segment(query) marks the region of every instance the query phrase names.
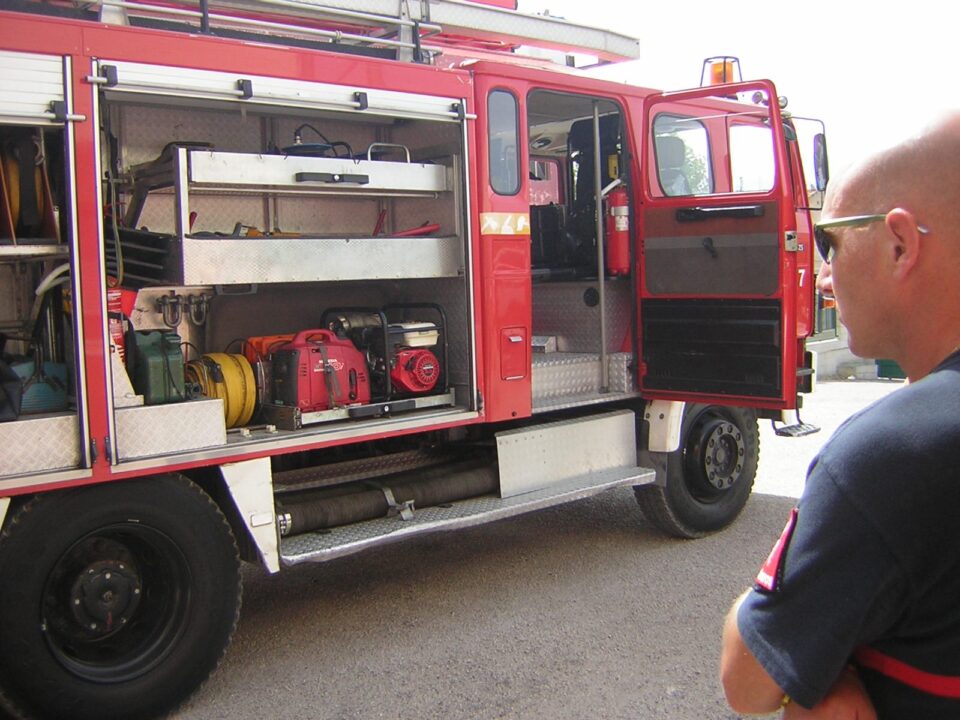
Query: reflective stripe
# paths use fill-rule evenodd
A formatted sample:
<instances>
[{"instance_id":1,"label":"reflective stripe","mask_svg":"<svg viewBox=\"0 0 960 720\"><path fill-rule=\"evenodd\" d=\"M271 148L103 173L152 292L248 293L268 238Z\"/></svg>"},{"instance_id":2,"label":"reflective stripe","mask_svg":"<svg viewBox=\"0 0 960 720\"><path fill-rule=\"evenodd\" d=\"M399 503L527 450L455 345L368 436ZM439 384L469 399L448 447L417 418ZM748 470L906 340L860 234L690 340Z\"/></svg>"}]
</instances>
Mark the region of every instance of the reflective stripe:
<instances>
[{"instance_id":1,"label":"reflective stripe","mask_svg":"<svg viewBox=\"0 0 960 720\"><path fill-rule=\"evenodd\" d=\"M884 654L872 648L862 647L854 652L854 657L858 664L902 683L922 692L933 695L954 699L960 699L960 676L950 676L931 673L913 667L904 662Z\"/></svg>"}]
</instances>

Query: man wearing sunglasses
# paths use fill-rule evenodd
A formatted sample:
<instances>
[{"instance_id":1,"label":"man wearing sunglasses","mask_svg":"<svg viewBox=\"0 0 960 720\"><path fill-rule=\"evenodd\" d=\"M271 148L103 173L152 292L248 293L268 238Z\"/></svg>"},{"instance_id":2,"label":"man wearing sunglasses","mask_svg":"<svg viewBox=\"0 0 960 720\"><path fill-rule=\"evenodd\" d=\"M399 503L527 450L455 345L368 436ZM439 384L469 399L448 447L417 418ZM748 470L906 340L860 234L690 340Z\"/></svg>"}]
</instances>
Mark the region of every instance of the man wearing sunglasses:
<instances>
[{"instance_id":1,"label":"man wearing sunglasses","mask_svg":"<svg viewBox=\"0 0 960 720\"><path fill-rule=\"evenodd\" d=\"M906 371L911 383L848 419L822 449L810 466L804 493L754 584L734 605L724 625L721 677L730 706L742 713L769 713L784 708L784 718L960 719L960 135L960 112L937 123L919 136L869 159L829 187L815 240L824 263L817 283L822 294L835 297L839 318L848 330L850 349L860 357L893 359Z\"/></svg>"}]
</instances>

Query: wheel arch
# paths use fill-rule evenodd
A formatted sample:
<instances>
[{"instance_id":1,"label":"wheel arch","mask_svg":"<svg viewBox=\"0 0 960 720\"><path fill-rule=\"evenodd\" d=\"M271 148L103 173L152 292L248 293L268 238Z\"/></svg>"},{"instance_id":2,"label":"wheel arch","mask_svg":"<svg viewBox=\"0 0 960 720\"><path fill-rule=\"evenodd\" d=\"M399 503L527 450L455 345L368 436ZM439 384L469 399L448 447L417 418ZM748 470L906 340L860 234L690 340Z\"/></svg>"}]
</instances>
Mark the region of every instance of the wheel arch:
<instances>
[{"instance_id":1,"label":"wheel arch","mask_svg":"<svg viewBox=\"0 0 960 720\"><path fill-rule=\"evenodd\" d=\"M277 530L270 458L258 458L253 460L201 468L190 472L188 476L211 496L227 519L237 541L243 561L259 564L272 574L279 571L279 538Z\"/></svg>"}]
</instances>

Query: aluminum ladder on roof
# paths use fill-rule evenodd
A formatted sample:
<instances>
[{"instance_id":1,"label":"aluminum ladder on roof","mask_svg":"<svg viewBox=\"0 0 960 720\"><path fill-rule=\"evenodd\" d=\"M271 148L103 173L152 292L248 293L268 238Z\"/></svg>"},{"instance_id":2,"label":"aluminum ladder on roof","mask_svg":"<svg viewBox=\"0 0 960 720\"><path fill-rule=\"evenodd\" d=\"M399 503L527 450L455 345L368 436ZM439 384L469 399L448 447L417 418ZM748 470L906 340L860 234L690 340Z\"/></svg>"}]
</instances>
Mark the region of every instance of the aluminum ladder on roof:
<instances>
[{"instance_id":1,"label":"aluminum ladder on roof","mask_svg":"<svg viewBox=\"0 0 960 720\"><path fill-rule=\"evenodd\" d=\"M617 32L578 24L554 17L531 15L508 9L459 0L422 0L408 3L397 0L238 0L185 0L174 7L124 0L99 0L103 22L125 22L126 13L175 14L200 20L203 6L207 6L208 18L276 30L284 29L324 37L332 42L376 44L395 47L408 52L429 42L430 37L445 33L481 40L495 39L511 45L527 45L593 54L605 62L639 58L639 40ZM297 18L312 21L338 23L350 26L350 31L317 29L307 24L298 25ZM236 12L258 15L282 16L291 20L280 23L237 17ZM217 9L234 12L233 16L216 16Z\"/></svg>"}]
</instances>

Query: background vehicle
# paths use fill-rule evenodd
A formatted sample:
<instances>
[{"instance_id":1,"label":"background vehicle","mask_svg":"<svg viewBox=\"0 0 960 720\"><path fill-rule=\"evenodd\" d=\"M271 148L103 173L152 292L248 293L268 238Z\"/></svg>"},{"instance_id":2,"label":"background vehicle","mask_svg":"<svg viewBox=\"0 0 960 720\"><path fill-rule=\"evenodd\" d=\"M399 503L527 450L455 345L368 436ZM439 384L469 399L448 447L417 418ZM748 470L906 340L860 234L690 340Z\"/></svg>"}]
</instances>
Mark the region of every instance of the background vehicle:
<instances>
[{"instance_id":1,"label":"background vehicle","mask_svg":"<svg viewBox=\"0 0 960 720\"><path fill-rule=\"evenodd\" d=\"M431 1L431 21L324 6L301 13L269 2L238 2L199 12L156 5L101 6L102 13L30 2L2 12L0 122L3 159L0 241L4 390L0 431L0 579L0 694L11 707L46 716L152 716L173 707L213 670L228 644L240 609L240 559L270 569L333 558L421 533L459 529L631 484L645 513L667 532L689 538L722 528L736 517L750 493L758 457L757 416L780 418L809 387L810 363L803 346L812 324L811 242L800 153L768 80L666 94L594 79L514 53L521 39L555 46L565 34L610 60L636 53L629 38L493 8Z\"/></svg>"}]
</instances>

